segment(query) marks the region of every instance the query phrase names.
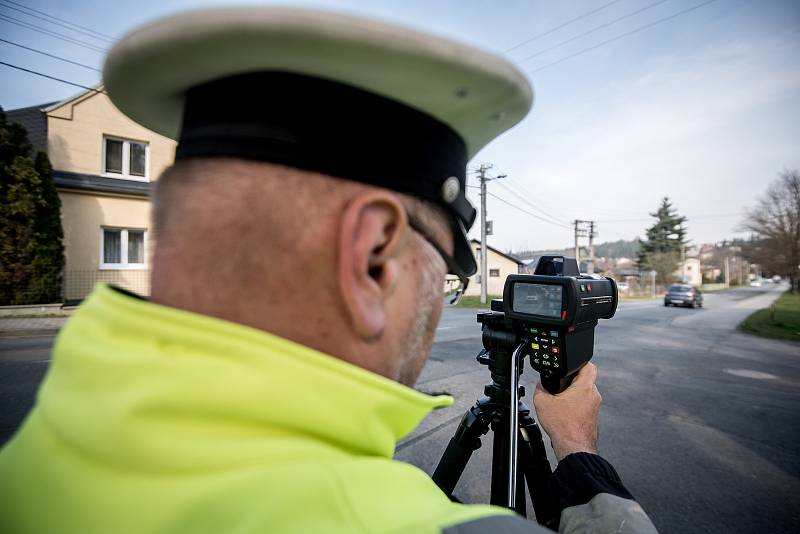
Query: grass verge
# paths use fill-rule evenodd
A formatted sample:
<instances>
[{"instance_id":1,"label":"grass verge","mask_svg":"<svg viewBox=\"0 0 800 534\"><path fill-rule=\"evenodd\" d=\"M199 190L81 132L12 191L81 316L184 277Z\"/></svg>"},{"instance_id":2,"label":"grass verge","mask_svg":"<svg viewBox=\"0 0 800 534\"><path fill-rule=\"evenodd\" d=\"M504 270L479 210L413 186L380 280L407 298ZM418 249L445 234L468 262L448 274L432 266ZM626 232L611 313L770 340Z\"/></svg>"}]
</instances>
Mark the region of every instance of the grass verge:
<instances>
[{"instance_id":1,"label":"grass verge","mask_svg":"<svg viewBox=\"0 0 800 534\"><path fill-rule=\"evenodd\" d=\"M753 313L738 326L739 330L764 337L796 341L800 341L800 294L794 294L787 292L777 299L770 308L759 310Z\"/></svg>"},{"instance_id":2,"label":"grass verge","mask_svg":"<svg viewBox=\"0 0 800 534\"><path fill-rule=\"evenodd\" d=\"M483 305L480 301L480 296L464 296L456 306L456 308L488 309L490 308L490 301L493 299L502 299L502 295L488 295L487 298L487 303Z\"/></svg>"}]
</instances>

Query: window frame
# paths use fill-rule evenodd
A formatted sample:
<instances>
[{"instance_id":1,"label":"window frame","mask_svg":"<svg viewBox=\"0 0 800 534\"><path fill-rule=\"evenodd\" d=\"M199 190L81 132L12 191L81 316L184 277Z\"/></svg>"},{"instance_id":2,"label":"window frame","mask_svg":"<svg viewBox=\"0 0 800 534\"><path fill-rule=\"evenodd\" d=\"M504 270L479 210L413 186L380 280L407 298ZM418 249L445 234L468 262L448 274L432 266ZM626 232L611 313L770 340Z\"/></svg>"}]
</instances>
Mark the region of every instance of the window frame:
<instances>
[{"instance_id":1,"label":"window frame","mask_svg":"<svg viewBox=\"0 0 800 534\"><path fill-rule=\"evenodd\" d=\"M147 242L148 229L144 228L133 228L113 226L100 226L99 249L99 270L147 270L148 247ZM116 230L120 231L120 263L105 263L104 258L104 250L105 230ZM128 232L142 232L143 236L143 263L128 263Z\"/></svg>"},{"instance_id":2,"label":"window frame","mask_svg":"<svg viewBox=\"0 0 800 534\"><path fill-rule=\"evenodd\" d=\"M101 150L101 176L109 178L121 179L144 182L149 182L150 144L146 141L119 137L113 135L103 134ZM122 142L122 173L111 172L106 170L106 162L107 140ZM144 144L145 150L144 177L130 174L130 143Z\"/></svg>"}]
</instances>

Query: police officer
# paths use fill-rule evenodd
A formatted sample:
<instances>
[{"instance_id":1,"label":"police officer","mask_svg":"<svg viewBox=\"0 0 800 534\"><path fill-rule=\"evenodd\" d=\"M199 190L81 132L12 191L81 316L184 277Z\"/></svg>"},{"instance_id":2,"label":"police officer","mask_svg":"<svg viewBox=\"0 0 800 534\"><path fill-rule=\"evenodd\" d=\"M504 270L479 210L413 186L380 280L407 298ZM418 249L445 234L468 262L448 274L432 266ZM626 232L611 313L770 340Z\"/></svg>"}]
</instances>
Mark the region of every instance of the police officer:
<instances>
[{"instance_id":1,"label":"police officer","mask_svg":"<svg viewBox=\"0 0 800 534\"><path fill-rule=\"evenodd\" d=\"M431 409L451 403L449 397L425 395L411 389L428 355L442 307L441 289L447 275L462 286L477 269L466 235L476 215L465 195L465 164L481 147L525 117L532 103L532 89L518 70L502 59L469 46L374 21L320 12L270 8L244 8L190 12L161 20L130 33L111 50L104 67L104 85L114 104L134 121L178 141L175 164L158 180L153 201L156 244L150 301L108 286L99 285L62 331L34 410L0 456L0 532L486 532L538 532L542 528L498 507L452 504L421 469L391 459L396 441L411 431ZM594 367L589 364L562 396L536 391L535 406L560 462L552 483L560 498L562 532L654 532L652 524L608 463L596 454L598 395Z\"/></svg>"}]
</instances>

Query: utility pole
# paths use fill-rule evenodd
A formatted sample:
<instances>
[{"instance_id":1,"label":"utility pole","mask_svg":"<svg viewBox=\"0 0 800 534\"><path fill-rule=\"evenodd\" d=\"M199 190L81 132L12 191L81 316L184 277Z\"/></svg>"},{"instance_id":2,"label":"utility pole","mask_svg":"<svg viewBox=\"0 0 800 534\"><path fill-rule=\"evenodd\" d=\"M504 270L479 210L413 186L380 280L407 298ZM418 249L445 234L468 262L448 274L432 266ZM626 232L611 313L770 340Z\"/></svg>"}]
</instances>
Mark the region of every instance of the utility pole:
<instances>
[{"instance_id":1,"label":"utility pole","mask_svg":"<svg viewBox=\"0 0 800 534\"><path fill-rule=\"evenodd\" d=\"M684 242L681 247L681 271L682 269L681 277L681 281L686 284L686 246Z\"/></svg>"},{"instance_id":2,"label":"utility pole","mask_svg":"<svg viewBox=\"0 0 800 534\"><path fill-rule=\"evenodd\" d=\"M486 201L487 193L486 185L490 180L505 178L505 174L493 178L486 175L487 171L492 168L492 164L481 164L479 171L480 186L481 206L481 250L480 258L481 262L480 271L480 282L481 288L480 303L485 304L488 300L488 265L487 222L486 218L487 212L487 205Z\"/></svg>"},{"instance_id":3,"label":"utility pole","mask_svg":"<svg viewBox=\"0 0 800 534\"><path fill-rule=\"evenodd\" d=\"M574 248L575 258L580 270L580 254L579 237L587 237L587 230L582 225L589 223L588 238L589 236L587 267L586 272L589 274L593 274L594 270L594 238L596 237L595 228L595 221L575 220L573 221L574 229Z\"/></svg>"},{"instance_id":4,"label":"utility pole","mask_svg":"<svg viewBox=\"0 0 800 534\"><path fill-rule=\"evenodd\" d=\"M589 257L587 267L587 274L594 274L594 264L595 258L594 253L595 221L589 221L588 248Z\"/></svg>"},{"instance_id":5,"label":"utility pole","mask_svg":"<svg viewBox=\"0 0 800 534\"><path fill-rule=\"evenodd\" d=\"M726 288L730 286L729 260L728 256L725 257L724 266L724 276L725 286Z\"/></svg>"},{"instance_id":6,"label":"utility pole","mask_svg":"<svg viewBox=\"0 0 800 534\"><path fill-rule=\"evenodd\" d=\"M651 276L651 285L652 297L655 298L656 294L656 274L657 274L655 270L651 270L650 272Z\"/></svg>"}]
</instances>

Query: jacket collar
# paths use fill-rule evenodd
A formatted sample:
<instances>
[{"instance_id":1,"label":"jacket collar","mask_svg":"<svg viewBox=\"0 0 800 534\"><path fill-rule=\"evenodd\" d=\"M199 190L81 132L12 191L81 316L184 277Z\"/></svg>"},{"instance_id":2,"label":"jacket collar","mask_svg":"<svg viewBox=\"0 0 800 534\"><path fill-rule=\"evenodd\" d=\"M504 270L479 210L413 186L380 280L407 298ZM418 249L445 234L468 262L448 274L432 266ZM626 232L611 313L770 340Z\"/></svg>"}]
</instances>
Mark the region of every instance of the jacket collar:
<instances>
[{"instance_id":1,"label":"jacket collar","mask_svg":"<svg viewBox=\"0 0 800 534\"><path fill-rule=\"evenodd\" d=\"M396 441L410 432L432 409L453 403L449 396L429 396L338 359L262 331L223 320L157 305L103 285L98 287L64 328L56 343L52 365L39 396L39 407L53 432L87 454L113 461L142 461L155 468L204 466L259 454L276 437L304 436L322 447L351 454L392 457Z\"/></svg>"}]
</instances>

